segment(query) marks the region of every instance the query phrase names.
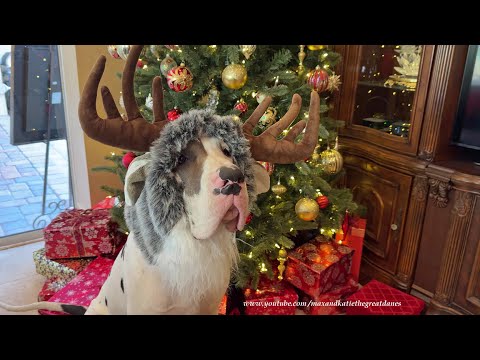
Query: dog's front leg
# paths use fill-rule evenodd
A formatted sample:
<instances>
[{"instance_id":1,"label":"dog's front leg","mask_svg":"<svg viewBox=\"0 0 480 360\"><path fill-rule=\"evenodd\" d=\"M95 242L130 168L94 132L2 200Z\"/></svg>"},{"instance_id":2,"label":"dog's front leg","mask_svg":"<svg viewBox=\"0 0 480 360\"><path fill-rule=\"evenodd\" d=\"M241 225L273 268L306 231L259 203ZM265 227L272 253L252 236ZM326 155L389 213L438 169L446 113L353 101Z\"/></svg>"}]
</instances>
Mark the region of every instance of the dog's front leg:
<instances>
[{"instance_id":1,"label":"dog's front leg","mask_svg":"<svg viewBox=\"0 0 480 360\"><path fill-rule=\"evenodd\" d=\"M100 296L97 296L91 303L86 312L85 311L85 315L108 315L110 314L107 307L100 299Z\"/></svg>"}]
</instances>

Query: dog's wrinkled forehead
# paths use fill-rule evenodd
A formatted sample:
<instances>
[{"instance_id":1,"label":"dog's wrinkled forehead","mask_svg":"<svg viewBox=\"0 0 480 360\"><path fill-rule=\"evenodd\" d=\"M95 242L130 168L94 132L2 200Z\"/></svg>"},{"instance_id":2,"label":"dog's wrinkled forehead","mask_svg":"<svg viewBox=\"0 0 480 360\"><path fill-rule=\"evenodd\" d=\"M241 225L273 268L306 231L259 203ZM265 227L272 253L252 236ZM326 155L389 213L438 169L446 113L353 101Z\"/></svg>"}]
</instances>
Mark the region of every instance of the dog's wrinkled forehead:
<instances>
[{"instance_id":1,"label":"dog's wrinkled forehead","mask_svg":"<svg viewBox=\"0 0 480 360\"><path fill-rule=\"evenodd\" d=\"M239 123L235 121L230 117L219 116L210 111L202 110L192 110L167 125L159 138L152 144L151 153L154 167L159 171L165 174L171 173L176 167L181 153L193 140L197 140L203 136L216 138L224 142L235 159L240 168L243 168L250 157L248 142L244 137Z\"/></svg>"}]
</instances>

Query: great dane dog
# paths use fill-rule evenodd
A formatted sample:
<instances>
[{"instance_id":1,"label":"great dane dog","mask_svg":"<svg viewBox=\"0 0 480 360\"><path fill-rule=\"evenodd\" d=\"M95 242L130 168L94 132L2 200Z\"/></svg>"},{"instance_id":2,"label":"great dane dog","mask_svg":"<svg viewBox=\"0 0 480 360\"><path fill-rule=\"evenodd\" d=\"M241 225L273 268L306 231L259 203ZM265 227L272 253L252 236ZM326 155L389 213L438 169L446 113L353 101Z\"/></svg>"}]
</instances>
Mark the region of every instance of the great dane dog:
<instances>
[{"instance_id":1,"label":"great dane dog","mask_svg":"<svg viewBox=\"0 0 480 360\"><path fill-rule=\"evenodd\" d=\"M76 314L216 314L220 302L227 289L238 255L235 239L235 231L243 229L249 209L257 194L267 191L270 186L270 179L266 171L254 160L281 163L292 163L308 157L313 151L317 141L319 121L319 98L317 92L311 92L309 122L299 121L282 140L276 140L282 131L294 121L301 108L301 98L295 94L289 110L282 119L258 136L253 136L252 131L271 101L268 97L260 104L243 126L231 117L223 117L206 110L192 110L173 122L167 122L164 115L161 78L157 77L152 84L154 123L149 123L141 117L133 95L133 74L142 46L132 46L124 71L122 82L127 121L122 119L107 88L101 88L107 119L100 119L95 108L97 90L105 65L104 56L98 60L85 86L79 108L79 115L82 126L87 135L106 144L148 153L135 159L128 169L125 185L125 213L130 232L126 244L115 261L110 274L99 293L88 307L50 302L39 302L22 306L11 306L0 302L0 306L12 311L24 311L34 309L45 309ZM302 142L293 142L306 126Z\"/></svg>"}]
</instances>

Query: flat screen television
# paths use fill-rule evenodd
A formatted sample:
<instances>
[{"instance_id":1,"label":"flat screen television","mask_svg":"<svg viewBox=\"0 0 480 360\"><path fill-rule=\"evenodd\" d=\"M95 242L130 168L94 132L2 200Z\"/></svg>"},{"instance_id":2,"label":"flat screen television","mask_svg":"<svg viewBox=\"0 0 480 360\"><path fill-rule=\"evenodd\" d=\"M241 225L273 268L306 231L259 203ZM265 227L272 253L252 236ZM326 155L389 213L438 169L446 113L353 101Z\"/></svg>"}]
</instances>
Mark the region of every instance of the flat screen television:
<instances>
[{"instance_id":1,"label":"flat screen television","mask_svg":"<svg viewBox=\"0 0 480 360\"><path fill-rule=\"evenodd\" d=\"M457 113L453 138L453 143L460 146L472 149L480 150L480 49L478 45L469 46L463 79L462 83L461 92Z\"/></svg>"}]
</instances>

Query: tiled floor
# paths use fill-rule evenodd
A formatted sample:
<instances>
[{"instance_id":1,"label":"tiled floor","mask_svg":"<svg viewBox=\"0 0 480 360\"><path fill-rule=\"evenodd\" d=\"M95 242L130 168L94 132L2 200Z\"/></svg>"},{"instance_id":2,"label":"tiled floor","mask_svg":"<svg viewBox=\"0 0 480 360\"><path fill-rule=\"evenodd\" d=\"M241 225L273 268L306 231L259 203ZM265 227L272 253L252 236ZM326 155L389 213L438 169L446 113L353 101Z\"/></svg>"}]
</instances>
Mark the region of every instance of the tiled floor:
<instances>
[{"instance_id":1,"label":"tiled floor","mask_svg":"<svg viewBox=\"0 0 480 360\"><path fill-rule=\"evenodd\" d=\"M59 213L61 209L54 209L56 204L62 200L66 200L65 208L70 206L69 181L69 169L67 145L66 140L50 141L50 149L47 186L46 193L46 206L45 211L47 215L37 219L41 215L44 180L46 143L35 143L16 146L10 145L10 120L8 116L0 116L0 237L41 228L47 224ZM43 224L38 220L46 220Z\"/></svg>"},{"instance_id":2,"label":"tiled floor","mask_svg":"<svg viewBox=\"0 0 480 360\"><path fill-rule=\"evenodd\" d=\"M24 305L37 301L37 296L45 281L44 277L36 273L32 255L34 251L44 247L44 241L5 250L0 250L0 301L13 305ZM0 315L38 315L37 310L33 311L13 313L0 308Z\"/></svg>"}]
</instances>

